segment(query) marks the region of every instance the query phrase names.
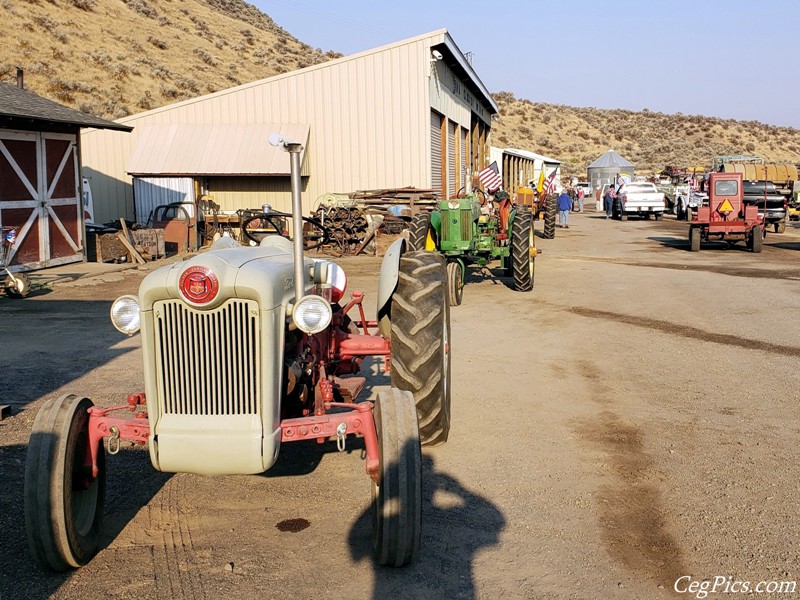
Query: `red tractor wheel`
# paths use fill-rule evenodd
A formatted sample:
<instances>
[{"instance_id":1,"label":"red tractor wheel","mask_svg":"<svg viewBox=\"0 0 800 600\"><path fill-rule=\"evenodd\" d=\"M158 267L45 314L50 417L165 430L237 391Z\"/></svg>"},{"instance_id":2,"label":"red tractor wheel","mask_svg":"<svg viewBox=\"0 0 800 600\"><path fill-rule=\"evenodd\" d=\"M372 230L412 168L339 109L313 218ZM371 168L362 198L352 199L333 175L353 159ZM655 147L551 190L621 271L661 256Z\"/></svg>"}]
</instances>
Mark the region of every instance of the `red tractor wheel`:
<instances>
[{"instance_id":1,"label":"red tractor wheel","mask_svg":"<svg viewBox=\"0 0 800 600\"><path fill-rule=\"evenodd\" d=\"M392 297L391 312L391 381L393 386L413 393L419 419L420 438L423 445L438 445L444 443L449 435L450 421L450 326L446 268L444 258L437 253L420 251L407 253L400 258L398 285Z\"/></svg>"},{"instance_id":2,"label":"red tractor wheel","mask_svg":"<svg viewBox=\"0 0 800 600\"><path fill-rule=\"evenodd\" d=\"M46 568L56 571L79 567L87 563L98 549L103 516L106 476L103 448L99 448L98 459L99 475L92 479L91 467L85 464L89 435L87 410L94 405L89 399L71 395L65 395L57 399L46 402L35 418L26 457L24 485L25 521L30 547L35 558Z\"/></svg>"},{"instance_id":3,"label":"red tractor wheel","mask_svg":"<svg viewBox=\"0 0 800 600\"><path fill-rule=\"evenodd\" d=\"M372 543L375 560L382 565L400 567L414 562L418 556L421 526L421 455L416 410L413 397L410 392L392 388L387 392L379 392L374 411L374 415L379 448L380 462L379 480L372 483Z\"/></svg>"}]
</instances>

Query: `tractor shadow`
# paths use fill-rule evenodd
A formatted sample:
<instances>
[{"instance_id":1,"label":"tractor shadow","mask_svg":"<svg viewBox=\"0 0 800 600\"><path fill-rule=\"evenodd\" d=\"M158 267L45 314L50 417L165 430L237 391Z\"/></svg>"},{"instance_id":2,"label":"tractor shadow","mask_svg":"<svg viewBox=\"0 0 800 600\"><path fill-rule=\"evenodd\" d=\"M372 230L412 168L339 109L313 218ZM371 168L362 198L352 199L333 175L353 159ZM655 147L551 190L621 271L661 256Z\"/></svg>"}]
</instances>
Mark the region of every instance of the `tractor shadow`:
<instances>
[{"instance_id":1,"label":"tractor shadow","mask_svg":"<svg viewBox=\"0 0 800 600\"><path fill-rule=\"evenodd\" d=\"M498 544L500 535L507 522L500 509L484 497L469 490L451 475L435 469L434 457L422 455L422 528L419 555L415 563L403 568L383 567L373 561L371 536L372 520L372 506L368 507L351 527L349 541L352 556L355 561L369 560L374 568L374 583L372 599L394 598L455 598L472 599L477 597L473 573L473 561L477 553Z\"/></svg>"},{"instance_id":2,"label":"tractor shadow","mask_svg":"<svg viewBox=\"0 0 800 600\"><path fill-rule=\"evenodd\" d=\"M3 532L3 541L0 547L0 598L48 598L67 582L76 572L72 570L58 573L47 570L38 564L29 549L25 523L25 507L23 487L26 457L28 444L0 447L0 478L5 483L0 488L0 503L5 508L0 515L0 526ZM172 475L154 471L146 451L122 449L117 456L106 456L107 475L104 520L99 540L98 553L112 544L126 526L151 500L168 481ZM92 570L91 563L83 569Z\"/></svg>"},{"instance_id":3,"label":"tractor shadow","mask_svg":"<svg viewBox=\"0 0 800 600\"><path fill-rule=\"evenodd\" d=\"M653 236L646 239L658 242L665 248L681 250L691 254L691 249L689 240L684 238ZM726 242L716 241L711 241L707 242L703 241L701 246L701 250L724 250L750 252L744 242L731 244Z\"/></svg>"},{"instance_id":4,"label":"tractor shadow","mask_svg":"<svg viewBox=\"0 0 800 600\"><path fill-rule=\"evenodd\" d=\"M493 269L487 266L475 266L467 268L465 276L465 293L469 293L470 284L476 284L487 281L494 285L502 285L514 291L513 277L505 276L502 268ZM452 310L458 307L451 307Z\"/></svg>"}]
</instances>

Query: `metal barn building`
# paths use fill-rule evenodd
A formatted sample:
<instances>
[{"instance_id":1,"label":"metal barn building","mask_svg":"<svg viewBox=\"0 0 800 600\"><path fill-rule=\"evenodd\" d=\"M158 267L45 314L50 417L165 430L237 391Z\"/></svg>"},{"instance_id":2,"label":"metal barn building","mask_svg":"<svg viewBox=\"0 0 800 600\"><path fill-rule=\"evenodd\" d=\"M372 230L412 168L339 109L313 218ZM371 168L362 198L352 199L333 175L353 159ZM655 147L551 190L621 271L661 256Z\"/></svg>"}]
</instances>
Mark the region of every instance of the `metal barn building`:
<instances>
[{"instance_id":1,"label":"metal barn building","mask_svg":"<svg viewBox=\"0 0 800 600\"><path fill-rule=\"evenodd\" d=\"M385 46L117 120L135 129L131 135L89 130L82 135L86 176L90 177L100 223L123 216L142 220L148 215L135 215L133 178L145 180L150 204L159 186L169 198L190 186L196 199L211 197L224 212L270 204L277 210L290 210L289 155L268 145L267 138L274 131L305 146L301 156L304 211L310 212L318 198L327 193L345 193L358 190L408 187L437 190L443 195L454 194L473 173L487 164L492 116L499 112L496 103L448 32L444 29Z\"/></svg>"},{"instance_id":2,"label":"metal barn building","mask_svg":"<svg viewBox=\"0 0 800 600\"><path fill-rule=\"evenodd\" d=\"M24 89L20 69L17 86L0 83L0 226L17 228L16 240L10 252L11 271L26 271L85 260L84 217L80 171L81 153L79 137L80 128L109 128L123 138L130 127L89 115L46 99Z\"/></svg>"}]
</instances>

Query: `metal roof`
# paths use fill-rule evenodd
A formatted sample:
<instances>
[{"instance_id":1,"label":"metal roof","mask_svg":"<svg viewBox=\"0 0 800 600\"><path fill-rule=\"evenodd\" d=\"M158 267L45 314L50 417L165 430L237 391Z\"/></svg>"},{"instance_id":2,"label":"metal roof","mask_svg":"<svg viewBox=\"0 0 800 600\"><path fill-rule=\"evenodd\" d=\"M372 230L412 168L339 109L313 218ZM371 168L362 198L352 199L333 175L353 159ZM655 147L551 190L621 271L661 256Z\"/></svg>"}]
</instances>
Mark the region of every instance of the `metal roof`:
<instances>
[{"instance_id":1,"label":"metal roof","mask_svg":"<svg viewBox=\"0 0 800 600\"><path fill-rule=\"evenodd\" d=\"M87 128L110 129L130 132L132 127L89 115L44 98L34 93L10 84L0 83L0 126L5 125L15 126L21 123L53 123Z\"/></svg>"},{"instance_id":2,"label":"metal roof","mask_svg":"<svg viewBox=\"0 0 800 600\"><path fill-rule=\"evenodd\" d=\"M214 125L210 124L182 124L142 125L137 127L138 138L126 169L130 175L146 176L151 175L175 176L180 175L290 175L290 154L281 148L270 145L268 139L271 133L278 133L285 139L301 143L304 147L300 157L302 165L311 127L307 124L261 124Z\"/></svg>"},{"instance_id":3,"label":"metal roof","mask_svg":"<svg viewBox=\"0 0 800 600\"><path fill-rule=\"evenodd\" d=\"M540 160L547 164L561 164L561 161L525 150L513 148L504 148L501 152L508 154L532 160Z\"/></svg>"},{"instance_id":4,"label":"metal roof","mask_svg":"<svg viewBox=\"0 0 800 600\"><path fill-rule=\"evenodd\" d=\"M606 168L629 167L633 167L634 165L612 150L610 150L587 166L590 168Z\"/></svg>"}]
</instances>

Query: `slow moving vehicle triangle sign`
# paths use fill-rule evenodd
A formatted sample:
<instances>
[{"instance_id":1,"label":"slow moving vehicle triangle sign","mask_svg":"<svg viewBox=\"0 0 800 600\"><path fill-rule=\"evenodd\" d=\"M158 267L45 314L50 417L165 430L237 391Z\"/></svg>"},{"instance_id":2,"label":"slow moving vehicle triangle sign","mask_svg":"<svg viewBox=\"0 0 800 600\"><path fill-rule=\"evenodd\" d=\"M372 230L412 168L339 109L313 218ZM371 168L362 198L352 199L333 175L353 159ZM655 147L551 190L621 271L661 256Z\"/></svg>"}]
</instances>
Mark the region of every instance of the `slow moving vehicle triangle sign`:
<instances>
[{"instance_id":1,"label":"slow moving vehicle triangle sign","mask_svg":"<svg viewBox=\"0 0 800 600\"><path fill-rule=\"evenodd\" d=\"M728 213L733 212L733 207L731 203L728 199L726 199L717 207L717 212L722 213Z\"/></svg>"}]
</instances>

